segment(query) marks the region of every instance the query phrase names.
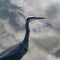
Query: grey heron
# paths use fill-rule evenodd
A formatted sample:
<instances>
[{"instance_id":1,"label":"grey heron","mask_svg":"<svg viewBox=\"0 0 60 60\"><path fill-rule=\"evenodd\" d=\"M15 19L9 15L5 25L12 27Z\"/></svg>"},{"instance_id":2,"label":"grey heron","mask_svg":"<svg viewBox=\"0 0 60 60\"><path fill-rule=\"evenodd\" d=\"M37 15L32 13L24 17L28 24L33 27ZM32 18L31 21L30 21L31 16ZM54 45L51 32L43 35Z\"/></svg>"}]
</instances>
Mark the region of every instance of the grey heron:
<instances>
[{"instance_id":1,"label":"grey heron","mask_svg":"<svg viewBox=\"0 0 60 60\"><path fill-rule=\"evenodd\" d=\"M30 31L29 26L29 22L33 20L44 19L46 18L44 17L38 17L32 16L34 17L28 17L26 20L26 33L23 41L19 43L12 46L6 50L1 52L0 55L0 60L19 60L25 55L28 50L29 44L29 37Z\"/></svg>"}]
</instances>

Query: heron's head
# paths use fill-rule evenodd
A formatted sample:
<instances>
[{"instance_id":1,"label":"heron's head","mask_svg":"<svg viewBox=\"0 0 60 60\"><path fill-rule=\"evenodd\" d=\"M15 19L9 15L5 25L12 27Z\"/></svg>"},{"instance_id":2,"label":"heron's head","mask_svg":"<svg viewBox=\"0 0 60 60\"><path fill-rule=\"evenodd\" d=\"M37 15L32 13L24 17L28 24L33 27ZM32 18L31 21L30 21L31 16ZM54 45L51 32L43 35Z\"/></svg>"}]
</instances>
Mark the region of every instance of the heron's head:
<instances>
[{"instance_id":1,"label":"heron's head","mask_svg":"<svg viewBox=\"0 0 60 60\"><path fill-rule=\"evenodd\" d=\"M37 20L42 19L47 19L44 17L39 17L33 16L29 16L27 19L28 23L29 22L33 20ZM42 21L44 20L40 20Z\"/></svg>"}]
</instances>

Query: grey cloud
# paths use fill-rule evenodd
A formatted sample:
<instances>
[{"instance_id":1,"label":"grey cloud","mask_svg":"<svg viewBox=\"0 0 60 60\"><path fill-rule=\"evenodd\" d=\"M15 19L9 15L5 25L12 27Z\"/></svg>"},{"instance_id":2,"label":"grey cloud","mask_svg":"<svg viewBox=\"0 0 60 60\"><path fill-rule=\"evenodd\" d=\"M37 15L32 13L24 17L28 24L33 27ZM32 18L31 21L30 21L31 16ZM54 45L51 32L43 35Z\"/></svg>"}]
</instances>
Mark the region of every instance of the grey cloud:
<instances>
[{"instance_id":1,"label":"grey cloud","mask_svg":"<svg viewBox=\"0 0 60 60\"><path fill-rule=\"evenodd\" d=\"M53 20L57 18L60 11L58 10L60 10L59 6L60 8L60 3L53 3L49 6L48 7L46 11L46 16L50 19L48 20Z\"/></svg>"},{"instance_id":2,"label":"grey cloud","mask_svg":"<svg viewBox=\"0 0 60 60\"><path fill-rule=\"evenodd\" d=\"M36 34L37 33L42 32L42 29L44 31L49 30L54 28L52 24L48 22L44 22L46 23L42 24L42 26L39 25L39 27L35 29L34 27L33 30Z\"/></svg>"},{"instance_id":3,"label":"grey cloud","mask_svg":"<svg viewBox=\"0 0 60 60\"><path fill-rule=\"evenodd\" d=\"M56 32L59 33L60 33L60 2L55 2L57 3L51 3L46 10L46 15L48 18L48 22L50 22L53 26Z\"/></svg>"},{"instance_id":4,"label":"grey cloud","mask_svg":"<svg viewBox=\"0 0 60 60\"><path fill-rule=\"evenodd\" d=\"M0 19L8 19L9 21L9 23L15 31L19 31L21 29L19 25L16 21L18 18L19 17L25 18L23 17L25 17L23 13L22 14L23 10L22 8L17 6L14 4L12 4L10 0L0 0ZM23 26L23 28L24 28L24 27Z\"/></svg>"},{"instance_id":5,"label":"grey cloud","mask_svg":"<svg viewBox=\"0 0 60 60\"><path fill-rule=\"evenodd\" d=\"M51 54L55 55L56 58L60 58L60 49L55 52Z\"/></svg>"},{"instance_id":6,"label":"grey cloud","mask_svg":"<svg viewBox=\"0 0 60 60\"><path fill-rule=\"evenodd\" d=\"M38 47L44 51L46 51L46 52L51 54L52 51L56 48L57 48L57 47L60 42L59 40L60 40L59 38L55 37L49 37L45 38L41 39L42 38L38 39L32 39L34 40L33 43L35 43L37 47Z\"/></svg>"},{"instance_id":7,"label":"grey cloud","mask_svg":"<svg viewBox=\"0 0 60 60\"><path fill-rule=\"evenodd\" d=\"M52 24L48 22L46 22L45 25L47 27L53 28Z\"/></svg>"}]
</instances>

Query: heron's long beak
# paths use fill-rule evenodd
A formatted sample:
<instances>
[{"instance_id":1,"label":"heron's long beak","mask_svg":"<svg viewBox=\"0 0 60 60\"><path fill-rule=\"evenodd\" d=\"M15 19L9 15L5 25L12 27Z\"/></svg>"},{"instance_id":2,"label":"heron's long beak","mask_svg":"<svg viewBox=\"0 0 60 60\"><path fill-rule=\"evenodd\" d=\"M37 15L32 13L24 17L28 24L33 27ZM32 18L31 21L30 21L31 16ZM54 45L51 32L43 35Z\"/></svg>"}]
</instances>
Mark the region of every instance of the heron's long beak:
<instances>
[{"instance_id":1,"label":"heron's long beak","mask_svg":"<svg viewBox=\"0 0 60 60\"><path fill-rule=\"evenodd\" d=\"M38 20L42 22L47 21L44 19L48 19L44 17L35 17L34 20Z\"/></svg>"},{"instance_id":2,"label":"heron's long beak","mask_svg":"<svg viewBox=\"0 0 60 60\"><path fill-rule=\"evenodd\" d=\"M33 17L28 17L27 20L30 21L35 20L39 20L43 22L43 20L44 22L46 18L45 17L41 17L31 16Z\"/></svg>"},{"instance_id":3,"label":"heron's long beak","mask_svg":"<svg viewBox=\"0 0 60 60\"><path fill-rule=\"evenodd\" d=\"M44 17L35 17L35 19L47 19Z\"/></svg>"}]
</instances>

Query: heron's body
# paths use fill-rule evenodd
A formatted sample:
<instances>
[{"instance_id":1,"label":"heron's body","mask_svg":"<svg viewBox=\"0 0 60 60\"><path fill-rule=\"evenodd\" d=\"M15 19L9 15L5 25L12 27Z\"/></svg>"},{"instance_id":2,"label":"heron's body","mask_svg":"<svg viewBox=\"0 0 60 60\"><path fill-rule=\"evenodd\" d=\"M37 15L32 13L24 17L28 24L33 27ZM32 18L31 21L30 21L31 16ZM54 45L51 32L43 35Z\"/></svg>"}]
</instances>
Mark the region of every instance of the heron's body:
<instances>
[{"instance_id":1,"label":"heron's body","mask_svg":"<svg viewBox=\"0 0 60 60\"><path fill-rule=\"evenodd\" d=\"M15 45L11 47L5 51L4 51L0 54L1 60L12 60L10 59L15 60L20 60L22 56L23 58L24 55L27 51L26 47L24 47L24 44L18 44L16 45ZM23 48L22 49L22 47L23 47Z\"/></svg>"},{"instance_id":2,"label":"heron's body","mask_svg":"<svg viewBox=\"0 0 60 60\"><path fill-rule=\"evenodd\" d=\"M12 46L6 50L0 53L0 60L19 60L25 55L28 50L29 42L29 32L30 34L29 25L30 19L43 19L45 18L37 17L29 17L28 19L27 17L26 24L26 33L23 41L13 46Z\"/></svg>"}]
</instances>

